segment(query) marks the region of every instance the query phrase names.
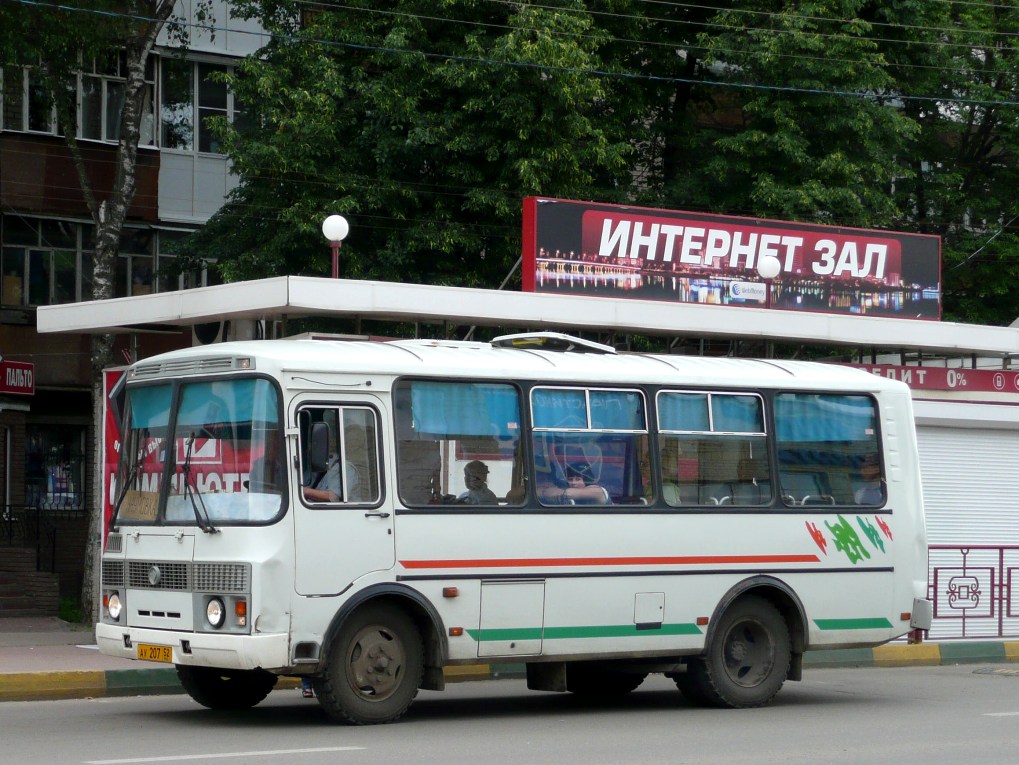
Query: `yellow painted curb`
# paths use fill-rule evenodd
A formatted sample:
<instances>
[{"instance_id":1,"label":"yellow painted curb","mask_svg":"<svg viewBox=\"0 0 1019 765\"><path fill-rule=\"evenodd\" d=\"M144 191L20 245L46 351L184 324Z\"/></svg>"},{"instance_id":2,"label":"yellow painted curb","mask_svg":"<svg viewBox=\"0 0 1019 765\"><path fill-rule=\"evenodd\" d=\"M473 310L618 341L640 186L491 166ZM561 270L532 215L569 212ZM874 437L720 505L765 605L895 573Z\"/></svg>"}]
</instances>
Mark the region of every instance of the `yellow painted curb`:
<instances>
[{"instance_id":1,"label":"yellow painted curb","mask_svg":"<svg viewBox=\"0 0 1019 765\"><path fill-rule=\"evenodd\" d=\"M1008 661L1019 661L1019 642L1005 642L1004 645L1005 656Z\"/></svg>"},{"instance_id":2,"label":"yellow painted curb","mask_svg":"<svg viewBox=\"0 0 1019 765\"><path fill-rule=\"evenodd\" d=\"M443 669L445 679L449 682L456 682L480 679L487 679L491 677L491 666L488 664L476 664L472 665L464 665L448 666Z\"/></svg>"},{"instance_id":3,"label":"yellow painted curb","mask_svg":"<svg viewBox=\"0 0 1019 765\"><path fill-rule=\"evenodd\" d=\"M106 679L104 671L61 671L57 672L20 673L0 674L0 701L19 700L66 699L70 698L99 697L106 695Z\"/></svg>"},{"instance_id":4,"label":"yellow painted curb","mask_svg":"<svg viewBox=\"0 0 1019 765\"><path fill-rule=\"evenodd\" d=\"M917 645L884 645L873 649L873 653L875 665L881 666L934 665L939 665L941 661L940 647L936 644L925 643Z\"/></svg>"}]
</instances>

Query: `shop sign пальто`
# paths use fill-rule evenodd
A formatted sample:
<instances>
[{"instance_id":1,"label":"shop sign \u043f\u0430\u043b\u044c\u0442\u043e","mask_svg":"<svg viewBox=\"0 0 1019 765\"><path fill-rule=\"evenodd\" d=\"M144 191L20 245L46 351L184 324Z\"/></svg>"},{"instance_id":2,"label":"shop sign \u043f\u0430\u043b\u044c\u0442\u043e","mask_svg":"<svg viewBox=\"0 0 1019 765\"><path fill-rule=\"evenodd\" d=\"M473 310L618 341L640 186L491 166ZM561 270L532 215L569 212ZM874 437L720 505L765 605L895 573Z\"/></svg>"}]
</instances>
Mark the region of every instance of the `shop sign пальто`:
<instances>
[{"instance_id":1,"label":"shop sign \u043f\u0430\u043b\u044c\u0442\u043e","mask_svg":"<svg viewBox=\"0 0 1019 765\"><path fill-rule=\"evenodd\" d=\"M906 318L941 319L940 237L869 230L529 197L524 200L523 233L524 289L528 291L776 308ZM778 275L770 279L762 278L757 267L768 258L778 261Z\"/></svg>"},{"instance_id":2,"label":"shop sign \u043f\u0430\u043b\u044c\u0442\u043e","mask_svg":"<svg viewBox=\"0 0 1019 765\"><path fill-rule=\"evenodd\" d=\"M35 391L34 380L34 367L33 363L17 362L2 360L0 364L0 394L17 395L34 395Z\"/></svg>"}]
</instances>

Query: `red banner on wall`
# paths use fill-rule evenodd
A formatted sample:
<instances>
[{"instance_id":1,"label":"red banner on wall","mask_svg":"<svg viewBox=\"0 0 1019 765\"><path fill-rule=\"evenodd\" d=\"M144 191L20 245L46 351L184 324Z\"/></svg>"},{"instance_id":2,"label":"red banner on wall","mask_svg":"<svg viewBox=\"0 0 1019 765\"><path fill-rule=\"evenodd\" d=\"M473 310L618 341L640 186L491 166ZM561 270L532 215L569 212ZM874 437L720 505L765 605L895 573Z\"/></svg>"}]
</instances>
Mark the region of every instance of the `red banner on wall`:
<instances>
[{"instance_id":1,"label":"red banner on wall","mask_svg":"<svg viewBox=\"0 0 1019 765\"><path fill-rule=\"evenodd\" d=\"M125 369L108 369L103 372L104 397L103 412L103 452L102 457L103 473L102 492L103 514L103 544L104 548L113 511L113 503L116 498L116 486L118 462L121 445L120 420L123 398L123 385L118 390L118 384L124 375Z\"/></svg>"},{"instance_id":2,"label":"red banner on wall","mask_svg":"<svg viewBox=\"0 0 1019 765\"><path fill-rule=\"evenodd\" d=\"M1019 371L1011 370L999 370L887 365L863 365L853 364L876 375L905 382L911 389L970 392L975 393L991 392L1002 393L1019 393Z\"/></svg>"},{"instance_id":3,"label":"red banner on wall","mask_svg":"<svg viewBox=\"0 0 1019 765\"><path fill-rule=\"evenodd\" d=\"M629 207L532 197L524 199L524 290L531 291L635 298L929 319L940 319L940 238L930 236ZM761 262L774 266L778 276L762 276Z\"/></svg>"}]
</instances>

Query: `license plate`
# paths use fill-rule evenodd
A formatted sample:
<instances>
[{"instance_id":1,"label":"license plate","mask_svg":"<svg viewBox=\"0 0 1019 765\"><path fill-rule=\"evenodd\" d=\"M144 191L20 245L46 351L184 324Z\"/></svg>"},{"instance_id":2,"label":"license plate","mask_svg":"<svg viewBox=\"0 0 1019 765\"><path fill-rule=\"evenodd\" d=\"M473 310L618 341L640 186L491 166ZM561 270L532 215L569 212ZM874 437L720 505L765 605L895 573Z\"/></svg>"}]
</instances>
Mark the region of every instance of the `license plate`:
<instances>
[{"instance_id":1,"label":"license plate","mask_svg":"<svg viewBox=\"0 0 1019 765\"><path fill-rule=\"evenodd\" d=\"M173 652L171 646L167 646L147 644L137 644L137 658L144 660L171 663L173 662Z\"/></svg>"}]
</instances>

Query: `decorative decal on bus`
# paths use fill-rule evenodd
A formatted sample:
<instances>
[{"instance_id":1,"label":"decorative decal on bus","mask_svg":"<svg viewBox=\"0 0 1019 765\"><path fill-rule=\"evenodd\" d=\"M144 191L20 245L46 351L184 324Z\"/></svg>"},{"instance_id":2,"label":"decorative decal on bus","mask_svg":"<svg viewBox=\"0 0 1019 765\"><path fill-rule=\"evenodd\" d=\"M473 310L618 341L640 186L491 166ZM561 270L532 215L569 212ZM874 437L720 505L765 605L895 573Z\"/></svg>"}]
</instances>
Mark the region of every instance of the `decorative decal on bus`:
<instances>
[{"instance_id":1,"label":"decorative decal on bus","mask_svg":"<svg viewBox=\"0 0 1019 765\"><path fill-rule=\"evenodd\" d=\"M843 552L854 565L862 560L871 558L871 553L850 522L839 513L838 520L834 525L826 521L824 525L830 530L835 550ZM880 517L874 517L874 523L862 516L857 516L855 521L874 550L886 554L886 549L882 535L889 540L893 539L892 531L886 522ZM809 534L822 553L827 555L828 538L814 523L807 521L805 525Z\"/></svg>"}]
</instances>

